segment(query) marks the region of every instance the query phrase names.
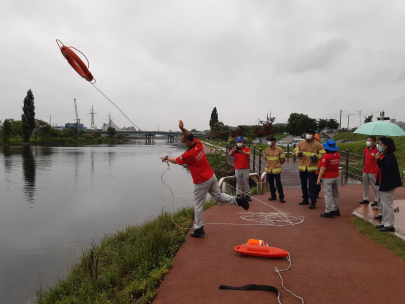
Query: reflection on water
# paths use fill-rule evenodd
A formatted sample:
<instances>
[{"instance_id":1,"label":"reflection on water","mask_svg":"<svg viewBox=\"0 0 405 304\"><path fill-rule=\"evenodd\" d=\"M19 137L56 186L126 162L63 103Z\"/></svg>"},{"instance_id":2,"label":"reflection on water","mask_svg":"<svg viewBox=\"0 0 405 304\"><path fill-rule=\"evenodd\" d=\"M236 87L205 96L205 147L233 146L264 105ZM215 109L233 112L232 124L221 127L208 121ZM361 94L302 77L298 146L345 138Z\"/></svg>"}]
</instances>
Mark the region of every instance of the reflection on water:
<instances>
[{"instance_id":1,"label":"reflection on water","mask_svg":"<svg viewBox=\"0 0 405 304\"><path fill-rule=\"evenodd\" d=\"M23 172L23 178L25 182L25 194L28 203L34 203L35 188L35 184L36 166L35 159L30 146L23 146L22 154L23 160L22 164Z\"/></svg>"}]
</instances>

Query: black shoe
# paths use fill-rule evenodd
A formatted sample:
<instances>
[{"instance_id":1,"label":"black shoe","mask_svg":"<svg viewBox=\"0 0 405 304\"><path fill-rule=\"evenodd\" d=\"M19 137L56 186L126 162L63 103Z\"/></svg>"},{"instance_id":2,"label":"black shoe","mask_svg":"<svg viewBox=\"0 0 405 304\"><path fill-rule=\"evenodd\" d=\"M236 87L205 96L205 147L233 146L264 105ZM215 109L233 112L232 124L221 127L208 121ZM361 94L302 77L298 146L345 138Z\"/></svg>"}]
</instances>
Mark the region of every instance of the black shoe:
<instances>
[{"instance_id":1,"label":"black shoe","mask_svg":"<svg viewBox=\"0 0 405 304\"><path fill-rule=\"evenodd\" d=\"M277 199L276 196L270 196L272 197L268 198L269 201L273 201Z\"/></svg>"},{"instance_id":2,"label":"black shoe","mask_svg":"<svg viewBox=\"0 0 405 304\"><path fill-rule=\"evenodd\" d=\"M371 206L373 207L378 206L378 203L376 201L372 203Z\"/></svg>"},{"instance_id":3,"label":"black shoe","mask_svg":"<svg viewBox=\"0 0 405 304\"><path fill-rule=\"evenodd\" d=\"M374 219L379 220L383 219L382 218L382 215L377 215L379 216L375 216Z\"/></svg>"},{"instance_id":4,"label":"black shoe","mask_svg":"<svg viewBox=\"0 0 405 304\"><path fill-rule=\"evenodd\" d=\"M238 205L245 209L246 210L250 209L249 208L249 203L245 198L241 198L237 197L235 199Z\"/></svg>"},{"instance_id":5,"label":"black shoe","mask_svg":"<svg viewBox=\"0 0 405 304\"><path fill-rule=\"evenodd\" d=\"M204 236L205 234L203 227L196 229L194 229L194 232L190 234L191 236L192 237L199 238Z\"/></svg>"},{"instance_id":6,"label":"black shoe","mask_svg":"<svg viewBox=\"0 0 405 304\"><path fill-rule=\"evenodd\" d=\"M328 218L333 218L333 216L331 212L328 213L326 212L322 214L321 213L321 217Z\"/></svg>"},{"instance_id":7,"label":"black shoe","mask_svg":"<svg viewBox=\"0 0 405 304\"><path fill-rule=\"evenodd\" d=\"M368 200L364 200L358 203L361 204L367 204L368 206L369 202Z\"/></svg>"},{"instance_id":8,"label":"black shoe","mask_svg":"<svg viewBox=\"0 0 405 304\"><path fill-rule=\"evenodd\" d=\"M395 232L395 228L393 227L382 227L384 228L380 228L379 231L382 232Z\"/></svg>"},{"instance_id":9,"label":"black shoe","mask_svg":"<svg viewBox=\"0 0 405 304\"><path fill-rule=\"evenodd\" d=\"M251 197L249 195L245 195L247 196L245 197L247 201L252 201Z\"/></svg>"},{"instance_id":10,"label":"black shoe","mask_svg":"<svg viewBox=\"0 0 405 304\"><path fill-rule=\"evenodd\" d=\"M314 209L315 207L315 203L311 202L310 207L309 205L309 209Z\"/></svg>"},{"instance_id":11,"label":"black shoe","mask_svg":"<svg viewBox=\"0 0 405 304\"><path fill-rule=\"evenodd\" d=\"M376 225L376 228L379 229L384 227L384 225L380 224L381 225Z\"/></svg>"},{"instance_id":12,"label":"black shoe","mask_svg":"<svg viewBox=\"0 0 405 304\"><path fill-rule=\"evenodd\" d=\"M331 214L336 216L340 216L340 212L339 209L335 210L330 212Z\"/></svg>"},{"instance_id":13,"label":"black shoe","mask_svg":"<svg viewBox=\"0 0 405 304\"><path fill-rule=\"evenodd\" d=\"M309 202L307 201L303 201L298 204L300 205L309 205Z\"/></svg>"},{"instance_id":14,"label":"black shoe","mask_svg":"<svg viewBox=\"0 0 405 304\"><path fill-rule=\"evenodd\" d=\"M283 197L280 197L279 200L281 203L285 203L285 201Z\"/></svg>"}]
</instances>

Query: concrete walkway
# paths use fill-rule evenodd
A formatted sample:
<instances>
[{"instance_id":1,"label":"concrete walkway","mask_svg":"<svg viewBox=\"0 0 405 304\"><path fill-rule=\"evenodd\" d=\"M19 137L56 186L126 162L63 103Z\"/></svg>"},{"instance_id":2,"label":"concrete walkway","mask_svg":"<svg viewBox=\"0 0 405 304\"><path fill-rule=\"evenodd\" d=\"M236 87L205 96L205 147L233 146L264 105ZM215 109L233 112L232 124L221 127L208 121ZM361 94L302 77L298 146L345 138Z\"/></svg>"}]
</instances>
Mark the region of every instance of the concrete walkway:
<instances>
[{"instance_id":1,"label":"concrete walkway","mask_svg":"<svg viewBox=\"0 0 405 304\"><path fill-rule=\"evenodd\" d=\"M243 208L232 206L215 206L205 212L205 237L198 239L191 238L189 234L173 261L173 267L166 276L153 303L157 304L240 303L278 303L274 294L260 291L245 291L219 290L220 285L242 286L248 284L273 285L281 291L281 304L302 303L282 288L280 279L273 268L286 269L289 263L285 258L277 259L243 256L234 251L234 247L247 242L248 238L263 239L271 246L282 248L291 254L292 266L289 271L282 273L284 284L290 290L304 299L305 303L325 304L330 303L360 304L369 303L405 303L403 288L405 280L405 263L381 246L373 242L359 232L350 221L353 211L358 208L362 193L362 185L348 185L340 188L340 205L341 216L329 220L319 216L324 210L323 192L314 210L298 205L301 200L301 189L285 189L286 203L272 202L279 210L292 216L305 218L303 223L295 226L270 227L258 226L238 226L232 224L247 224L248 222L240 218ZM255 197L248 212L275 212L267 203L268 195ZM398 188L395 193L395 200L405 200L405 188ZM395 213L399 224L405 217L405 210ZM212 223L228 223L227 225Z\"/></svg>"}]
</instances>

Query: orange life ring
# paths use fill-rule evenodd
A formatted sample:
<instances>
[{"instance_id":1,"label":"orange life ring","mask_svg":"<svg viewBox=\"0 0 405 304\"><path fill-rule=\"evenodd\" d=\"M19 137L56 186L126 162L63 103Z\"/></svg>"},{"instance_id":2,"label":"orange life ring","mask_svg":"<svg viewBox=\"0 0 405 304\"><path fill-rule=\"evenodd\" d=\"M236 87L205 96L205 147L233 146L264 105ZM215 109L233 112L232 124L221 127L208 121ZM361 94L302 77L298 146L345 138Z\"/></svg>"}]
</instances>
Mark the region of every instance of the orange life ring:
<instances>
[{"instance_id":1,"label":"orange life ring","mask_svg":"<svg viewBox=\"0 0 405 304\"><path fill-rule=\"evenodd\" d=\"M282 249L274 247L255 245L243 244L239 246L234 247L235 251L240 253L243 255L256 256L260 257L275 258L279 258L283 257L288 256L288 252Z\"/></svg>"},{"instance_id":2,"label":"orange life ring","mask_svg":"<svg viewBox=\"0 0 405 304\"><path fill-rule=\"evenodd\" d=\"M62 54L75 71L82 77L86 79L86 80L90 82L95 79L94 78L93 76L86 65L74 51L69 47L64 46L62 42L62 46L60 46L60 49ZM58 40L59 42L61 41L57 39L58 47L59 45Z\"/></svg>"}]
</instances>

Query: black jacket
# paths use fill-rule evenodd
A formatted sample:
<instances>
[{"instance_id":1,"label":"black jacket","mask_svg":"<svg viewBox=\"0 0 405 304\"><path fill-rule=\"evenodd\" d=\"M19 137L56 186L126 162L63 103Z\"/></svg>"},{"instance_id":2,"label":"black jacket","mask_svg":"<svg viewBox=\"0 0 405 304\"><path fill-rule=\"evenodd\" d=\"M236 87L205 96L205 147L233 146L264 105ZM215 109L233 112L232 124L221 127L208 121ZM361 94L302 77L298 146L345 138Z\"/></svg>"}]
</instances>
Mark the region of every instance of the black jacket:
<instances>
[{"instance_id":1,"label":"black jacket","mask_svg":"<svg viewBox=\"0 0 405 304\"><path fill-rule=\"evenodd\" d=\"M377 183L378 181L380 186L378 191L389 191L401 186L402 186L402 182L400 174L396 157L393 153L388 152L383 154L383 159L377 159L377 164L379 168L379 172L377 178Z\"/></svg>"}]
</instances>

